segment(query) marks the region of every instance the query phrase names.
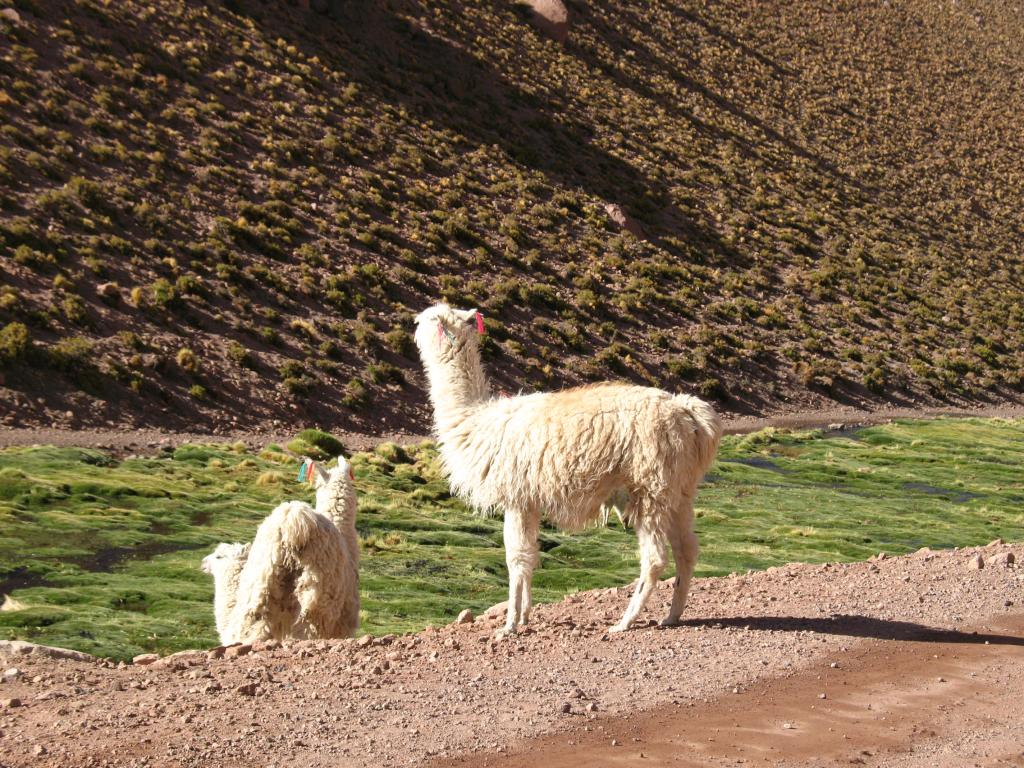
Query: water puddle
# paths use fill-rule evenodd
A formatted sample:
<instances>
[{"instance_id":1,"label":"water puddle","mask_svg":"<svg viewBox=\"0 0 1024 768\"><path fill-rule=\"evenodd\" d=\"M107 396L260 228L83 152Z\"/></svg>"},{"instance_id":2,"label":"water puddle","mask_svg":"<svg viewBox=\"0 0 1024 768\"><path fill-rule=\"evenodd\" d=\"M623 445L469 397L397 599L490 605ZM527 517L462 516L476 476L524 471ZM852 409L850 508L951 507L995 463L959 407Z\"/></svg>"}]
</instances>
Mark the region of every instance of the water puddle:
<instances>
[{"instance_id":1,"label":"water puddle","mask_svg":"<svg viewBox=\"0 0 1024 768\"><path fill-rule=\"evenodd\" d=\"M946 489L923 483L913 482L906 482L901 485L903 490L915 491L931 495L946 497L954 503L965 503L974 499L980 498L984 495L971 492Z\"/></svg>"},{"instance_id":2,"label":"water puddle","mask_svg":"<svg viewBox=\"0 0 1024 768\"><path fill-rule=\"evenodd\" d=\"M207 543L197 544L164 543L153 542L132 547L108 547L89 555L56 559L51 562L55 565L62 563L71 564L86 572L99 573L108 573L113 571L116 567L129 560L148 560L159 555L175 552L199 549L212 545ZM0 595L7 595L16 590L38 587L53 587L57 585L44 576L30 572L26 566L17 566L0 577Z\"/></svg>"},{"instance_id":3,"label":"water puddle","mask_svg":"<svg viewBox=\"0 0 1024 768\"><path fill-rule=\"evenodd\" d=\"M735 463L760 469L764 469L784 474L789 471L777 465L773 460L763 457L749 457L745 458L739 458L719 459L724 463Z\"/></svg>"}]
</instances>

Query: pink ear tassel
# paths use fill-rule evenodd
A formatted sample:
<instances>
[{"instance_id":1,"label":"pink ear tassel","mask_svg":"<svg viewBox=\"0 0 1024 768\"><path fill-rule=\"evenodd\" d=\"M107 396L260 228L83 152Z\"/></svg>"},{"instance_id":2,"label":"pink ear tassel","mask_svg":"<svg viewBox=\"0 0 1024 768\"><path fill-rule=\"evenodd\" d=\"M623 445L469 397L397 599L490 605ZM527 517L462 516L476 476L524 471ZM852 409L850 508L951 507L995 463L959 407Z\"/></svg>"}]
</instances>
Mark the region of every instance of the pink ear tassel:
<instances>
[{"instance_id":1,"label":"pink ear tassel","mask_svg":"<svg viewBox=\"0 0 1024 768\"><path fill-rule=\"evenodd\" d=\"M437 326L438 334L438 341L442 341L444 337L444 333L443 324L439 318Z\"/></svg>"},{"instance_id":2,"label":"pink ear tassel","mask_svg":"<svg viewBox=\"0 0 1024 768\"><path fill-rule=\"evenodd\" d=\"M477 331L479 335L483 335L485 333L484 320L482 314L478 311L476 314L476 325Z\"/></svg>"}]
</instances>

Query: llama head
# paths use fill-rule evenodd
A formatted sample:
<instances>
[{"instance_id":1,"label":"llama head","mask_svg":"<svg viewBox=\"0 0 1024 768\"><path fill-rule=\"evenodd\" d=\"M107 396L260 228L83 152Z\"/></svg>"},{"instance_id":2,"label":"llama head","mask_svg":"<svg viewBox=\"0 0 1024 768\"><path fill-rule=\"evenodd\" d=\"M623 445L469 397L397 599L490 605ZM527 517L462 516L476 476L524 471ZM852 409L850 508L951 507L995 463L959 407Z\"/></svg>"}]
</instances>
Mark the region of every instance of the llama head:
<instances>
[{"instance_id":1,"label":"llama head","mask_svg":"<svg viewBox=\"0 0 1024 768\"><path fill-rule=\"evenodd\" d=\"M201 565L203 571L216 577L233 567L240 567L248 557L250 545L238 543L220 543L211 554L203 558Z\"/></svg>"},{"instance_id":2,"label":"llama head","mask_svg":"<svg viewBox=\"0 0 1024 768\"><path fill-rule=\"evenodd\" d=\"M446 304L438 304L420 313L416 318L415 340L424 363L445 362L451 360L464 350L474 350L478 343L477 336L481 331L481 321L477 309L462 310L453 308Z\"/></svg>"},{"instance_id":3,"label":"llama head","mask_svg":"<svg viewBox=\"0 0 1024 768\"><path fill-rule=\"evenodd\" d=\"M320 463L313 462L314 480L314 485L318 499L330 488L337 488L344 484L350 484L354 480L354 476L351 465L344 456L340 455L337 458L337 465L333 468L328 469Z\"/></svg>"}]
</instances>

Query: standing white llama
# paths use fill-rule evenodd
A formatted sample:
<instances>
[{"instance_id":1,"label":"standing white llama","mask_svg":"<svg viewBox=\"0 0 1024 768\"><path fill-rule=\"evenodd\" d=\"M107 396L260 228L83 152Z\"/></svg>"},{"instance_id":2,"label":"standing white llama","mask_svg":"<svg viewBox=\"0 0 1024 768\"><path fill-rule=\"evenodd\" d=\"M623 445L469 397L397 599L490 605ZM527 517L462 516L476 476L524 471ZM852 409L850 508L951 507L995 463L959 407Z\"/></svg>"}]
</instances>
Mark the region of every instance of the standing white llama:
<instances>
[{"instance_id":1,"label":"standing white llama","mask_svg":"<svg viewBox=\"0 0 1024 768\"><path fill-rule=\"evenodd\" d=\"M577 530L600 517L602 504L616 492L627 491L629 499L626 515L637 530L641 560L640 580L623 617L610 631L625 631L639 614L665 566L668 543L672 547L677 573L670 611L663 625L677 624L685 604L699 548L694 529L693 502L697 486L716 454L723 429L713 408L697 398L634 385L605 383L554 392L493 398L480 362L477 334L480 322L476 310L457 310L440 303L417 316L416 342L428 377L441 459L453 491L481 512L503 509L506 558L509 574L509 599L505 633L529 621L532 574L538 563L538 527L542 516L563 529Z\"/></svg>"},{"instance_id":2,"label":"standing white llama","mask_svg":"<svg viewBox=\"0 0 1024 768\"><path fill-rule=\"evenodd\" d=\"M314 464L317 493L317 509L301 501L283 502L260 524L252 544L220 544L203 562L203 570L214 575L216 624L222 644L271 640L352 637L359 622L358 538L355 527L356 498L349 464L340 456L337 467L329 471Z\"/></svg>"}]
</instances>

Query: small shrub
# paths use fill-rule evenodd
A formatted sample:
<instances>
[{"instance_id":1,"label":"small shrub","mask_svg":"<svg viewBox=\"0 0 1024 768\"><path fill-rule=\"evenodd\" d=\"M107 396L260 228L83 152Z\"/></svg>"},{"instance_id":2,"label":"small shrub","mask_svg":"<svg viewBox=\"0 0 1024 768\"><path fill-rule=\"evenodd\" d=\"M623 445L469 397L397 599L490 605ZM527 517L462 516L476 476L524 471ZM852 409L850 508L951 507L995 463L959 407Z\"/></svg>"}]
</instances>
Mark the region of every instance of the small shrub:
<instances>
[{"instance_id":1,"label":"small shrub","mask_svg":"<svg viewBox=\"0 0 1024 768\"><path fill-rule=\"evenodd\" d=\"M324 460L345 453L345 447L339 440L330 434L317 429L310 428L301 431L287 446L290 451L319 460Z\"/></svg>"},{"instance_id":2,"label":"small shrub","mask_svg":"<svg viewBox=\"0 0 1024 768\"><path fill-rule=\"evenodd\" d=\"M237 341L230 341L227 346L227 357L241 367L252 368L254 365L254 361L249 350Z\"/></svg>"},{"instance_id":3,"label":"small shrub","mask_svg":"<svg viewBox=\"0 0 1024 768\"><path fill-rule=\"evenodd\" d=\"M256 485L261 486L276 485L283 484L287 478L283 472L275 470L269 470L259 475L256 481Z\"/></svg>"},{"instance_id":4,"label":"small shrub","mask_svg":"<svg viewBox=\"0 0 1024 768\"><path fill-rule=\"evenodd\" d=\"M175 358L178 365L182 370L188 373L193 374L197 373L199 368L199 360L195 353L190 348L181 348L177 353Z\"/></svg>"},{"instance_id":5,"label":"small shrub","mask_svg":"<svg viewBox=\"0 0 1024 768\"><path fill-rule=\"evenodd\" d=\"M368 389L362 380L358 378L352 378L347 383L343 390L343 395L341 399L342 404L349 408L356 409L362 408L367 404L369 397Z\"/></svg>"},{"instance_id":6,"label":"small shrub","mask_svg":"<svg viewBox=\"0 0 1024 768\"><path fill-rule=\"evenodd\" d=\"M89 319L85 303L79 296L71 294L66 296L62 299L60 304L61 310L68 321L76 325L84 326L89 324Z\"/></svg>"},{"instance_id":7,"label":"small shrub","mask_svg":"<svg viewBox=\"0 0 1024 768\"><path fill-rule=\"evenodd\" d=\"M27 327L21 322L12 322L0 329L0 365L7 365L22 359L27 354L31 344L30 336Z\"/></svg>"},{"instance_id":8,"label":"small shrub","mask_svg":"<svg viewBox=\"0 0 1024 768\"><path fill-rule=\"evenodd\" d=\"M887 381L887 375L885 369L880 367L874 367L865 375L864 382L865 387L874 393L881 394L885 392Z\"/></svg>"},{"instance_id":9,"label":"small shrub","mask_svg":"<svg viewBox=\"0 0 1024 768\"><path fill-rule=\"evenodd\" d=\"M196 399L205 399L208 393L205 387L199 384L193 384L188 391L190 396Z\"/></svg>"},{"instance_id":10,"label":"small shrub","mask_svg":"<svg viewBox=\"0 0 1024 768\"><path fill-rule=\"evenodd\" d=\"M162 308L169 308L174 306L179 303L180 299L174 286L167 280L163 278L158 278L150 287L151 297L155 306Z\"/></svg>"},{"instance_id":11,"label":"small shrub","mask_svg":"<svg viewBox=\"0 0 1024 768\"><path fill-rule=\"evenodd\" d=\"M376 454L392 464L396 464L411 463L412 459L404 448L393 442L386 442L377 446L375 450Z\"/></svg>"},{"instance_id":12,"label":"small shrub","mask_svg":"<svg viewBox=\"0 0 1024 768\"><path fill-rule=\"evenodd\" d=\"M76 336L62 339L48 349L48 354L51 365L59 370L70 372L83 370L91 362L94 352L94 346L92 341L84 337Z\"/></svg>"},{"instance_id":13,"label":"small shrub","mask_svg":"<svg viewBox=\"0 0 1024 768\"><path fill-rule=\"evenodd\" d=\"M721 382L717 378L709 377L700 382L697 386L697 390L700 397L709 399L713 399L724 395L724 388Z\"/></svg>"}]
</instances>

